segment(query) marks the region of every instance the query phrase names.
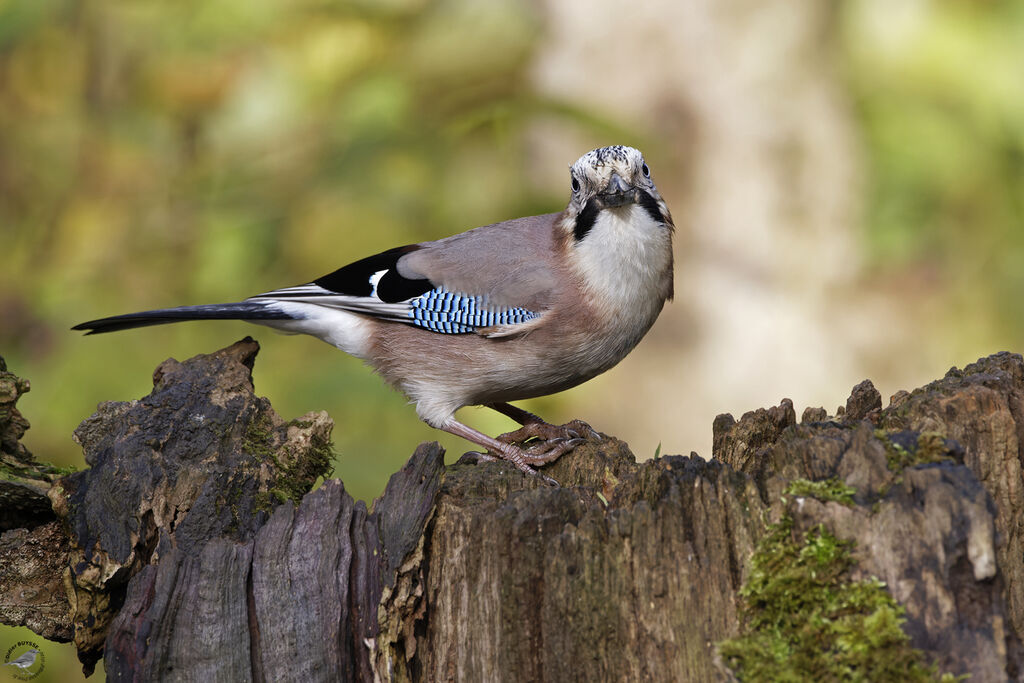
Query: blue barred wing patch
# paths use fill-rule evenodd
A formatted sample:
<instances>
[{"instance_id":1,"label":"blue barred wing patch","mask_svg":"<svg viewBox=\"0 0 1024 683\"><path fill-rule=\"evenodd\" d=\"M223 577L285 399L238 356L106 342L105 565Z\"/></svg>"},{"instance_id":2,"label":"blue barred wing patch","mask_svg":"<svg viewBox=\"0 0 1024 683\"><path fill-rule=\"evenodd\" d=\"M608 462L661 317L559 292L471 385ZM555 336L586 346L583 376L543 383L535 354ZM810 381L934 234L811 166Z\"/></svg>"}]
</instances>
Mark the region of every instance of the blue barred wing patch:
<instances>
[{"instance_id":1,"label":"blue barred wing patch","mask_svg":"<svg viewBox=\"0 0 1024 683\"><path fill-rule=\"evenodd\" d=\"M536 318L538 314L519 307L491 309L485 306L482 297L461 295L438 287L409 301L409 314L412 324L435 332L447 334L462 334L471 333L479 328L520 324Z\"/></svg>"}]
</instances>

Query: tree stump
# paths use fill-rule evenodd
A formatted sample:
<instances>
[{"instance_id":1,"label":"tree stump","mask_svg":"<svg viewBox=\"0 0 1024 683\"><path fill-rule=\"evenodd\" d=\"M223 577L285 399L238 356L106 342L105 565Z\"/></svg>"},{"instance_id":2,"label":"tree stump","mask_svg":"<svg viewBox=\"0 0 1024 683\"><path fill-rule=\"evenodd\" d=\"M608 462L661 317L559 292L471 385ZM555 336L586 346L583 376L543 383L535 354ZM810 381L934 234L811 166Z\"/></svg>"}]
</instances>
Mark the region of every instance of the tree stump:
<instances>
[{"instance_id":1,"label":"tree stump","mask_svg":"<svg viewBox=\"0 0 1024 683\"><path fill-rule=\"evenodd\" d=\"M13 404L28 385L4 370L0 375L0 438L5 476L0 482L1 618L55 640L74 640L87 674L101 657L112 680L434 680L753 680L742 643L760 643L757 583L794 575L812 540L830 539L850 560L836 575L838 588L869 585L893 604L887 649L873 641L882 630L846 636L836 661L870 646L931 677L941 670L986 681L1015 679L1020 670L1024 604L1021 449L1024 426L1024 359L1008 353L993 355L916 391L897 394L886 409L869 381L858 385L838 417L810 408L798 424L792 404L716 419L713 459L671 455L637 463L624 442L598 434L544 470L563 485L553 488L500 462L445 464L438 444L422 444L369 509L331 478L311 490L329 471L331 420L322 412L287 422L252 391L251 370L259 346L248 338L216 353L160 364L150 396L126 403L105 403L75 431L89 467L69 475L35 463L18 441L27 425ZM782 540L797 549L793 566L780 564L768 544ZM878 610L857 623L876 624Z\"/></svg>"}]
</instances>

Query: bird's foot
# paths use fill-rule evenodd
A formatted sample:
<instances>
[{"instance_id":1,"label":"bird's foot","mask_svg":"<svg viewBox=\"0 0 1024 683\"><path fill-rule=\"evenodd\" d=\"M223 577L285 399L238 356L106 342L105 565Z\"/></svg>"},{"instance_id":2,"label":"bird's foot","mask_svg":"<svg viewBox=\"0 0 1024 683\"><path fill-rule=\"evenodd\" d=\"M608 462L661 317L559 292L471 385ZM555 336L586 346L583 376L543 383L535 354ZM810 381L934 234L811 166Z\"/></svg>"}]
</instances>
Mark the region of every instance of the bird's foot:
<instances>
[{"instance_id":1,"label":"bird's foot","mask_svg":"<svg viewBox=\"0 0 1024 683\"><path fill-rule=\"evenodd\" d=\"M469 451L464 453L457 462L457 464L478 464L484 462L492 462L502 460L509 462L525 473L539 478L549 485L560 487L559 483L554 479L539 472L529 465L531 456L521 449L515 446L504 444L500 444L510 452L490 452L484 453L477 451Z\"/></svg>"},{"instance_id":2,"label":"bird's foot","mask_svg":"<svg viewBox=\"0 0 1024 683\"><path fill-rule=\"evenodd\" d=\"M463 458L478 462L492 460L498 458L509 461L524 473L540 478L550 485L559 486L558 482L551 478L537 472L531 465L541 465L553 460L580 443L570 438L564 438L557 443L541 442L529 446L529 450L525 450L518 444L490 437L459 422L452 417L441 424L440 428L486 448L487 454L476 452L467 453Z\"/></svg>"},{"instance_id":3,"label":"bird's foot","mask_svg":"<svg viewBox=\"0 0 1024 683\"><path fill-rule=\"evenodd\" d=\"M600 439L600 435L588 424L580 420L574 420L564 425L553 425L546 422L530 422L516 430L497 436L497 440L503 443L522 446L528 462L535 465L548 463L582 443L588 438Z\"/></svg>"},{"instance_id":4,"label":"bird's foot","mask_svg":"<svg viewBox=\"0 0 1024 683\"><path fill-rule=\"evenodd\" d=\"M581 438L565 438L558 437L543 441L529 442L521 451L525 462L530 465L537 466L548 464L585 441Z\"/></svg>"},{"instance_id":5,"label":"bird's foot","mask_svg":"<svg viewBox=\"0 0 1024 683\"><path fill-rule=\"evenodd\" d=\"M521 469L541 466L553 462L562 455L572 450L586 440L583 435L596 435L595 431L583 421L575 420L565 425L558 426L543 422L529 422L519 429L497 436L496 440L502 444L504 453L499 456L511 461Z\"/></svg>"}]
</instances>

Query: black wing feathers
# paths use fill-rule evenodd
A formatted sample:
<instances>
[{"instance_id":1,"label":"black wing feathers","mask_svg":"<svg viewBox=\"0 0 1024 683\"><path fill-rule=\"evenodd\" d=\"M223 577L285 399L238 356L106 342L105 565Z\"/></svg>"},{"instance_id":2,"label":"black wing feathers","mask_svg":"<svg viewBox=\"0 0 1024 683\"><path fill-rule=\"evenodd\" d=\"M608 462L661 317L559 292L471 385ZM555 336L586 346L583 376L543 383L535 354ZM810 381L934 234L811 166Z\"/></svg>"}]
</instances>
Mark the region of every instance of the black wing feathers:
<instances>
[{"instance_id":1,"label":"black wing feathers","mask_svg":"<svg viewBox=\"0 0 1024 683\"><path fill-rule=\"evenodd\" d=\"M315 284L329 291L352 296L369 297L373 294L372 276L376 273L386 271L377 284L377 298L386 303L397 303L419 295L434 289L434 285L427 279L412 279L401 276L397 269L397 261L406 254L419 249L419 245L410 245L391 249L349 264L314 281Z\"/></svg>"},{"instance_id":2,"label":"black wing feathers","mask_svg":"<svg viewBox=\"0 0 1024 683\"><path fill-rule=\"evenodd\" d=\"M434 289L435 285L428 279L412 279L401 276L396 269L391 269L382 277L377 286L377 297L387 303L398 303L421 295Z\"/></svg>"}]
</instances>

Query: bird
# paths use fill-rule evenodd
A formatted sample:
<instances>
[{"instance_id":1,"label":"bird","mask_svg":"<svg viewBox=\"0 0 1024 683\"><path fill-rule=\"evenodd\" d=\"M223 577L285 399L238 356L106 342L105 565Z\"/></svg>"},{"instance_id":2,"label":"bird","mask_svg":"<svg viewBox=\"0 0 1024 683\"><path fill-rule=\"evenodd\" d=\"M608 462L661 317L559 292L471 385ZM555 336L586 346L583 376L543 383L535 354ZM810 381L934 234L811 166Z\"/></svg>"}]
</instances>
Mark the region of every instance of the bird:
<instances>
[{"instance_id":1,"label":"bird","mask_svg":"<svg viewBox=\"0 0 1024 683\"><path fill-rule=\"evenodd\" d=\"M24 670L29 668L34 665L39 650L34 648L28 650L13 660L4 664L6 666L14 666Z\"/></svg>"},{"instance_id":2,"label":"bird","mask_svg":"<svg viewBox=\"0 0 1024 683\"><path fill-rule=\"evenodd\" d=\"M510 402L548 395L574 387L614 367L641 341L673 294L673 220L640 150L616 144L591 150L570 165L569 202L561 212L513 219L476 228L437 240L397 247L357 260L309 283L275 290L232 303L186 306L118 315L82 323L72 328L94 334L187 320L239 319L289 333L310 334L362 360L413 403L419 418L434 428L459 436L487 450L475 454L485 460L505 459L528 475L580 444L581 421L558 427ZM477 405L490 407L521 424L522 428L493 438L455 419L457 409Z\"/></svg>"}]
</instances>

